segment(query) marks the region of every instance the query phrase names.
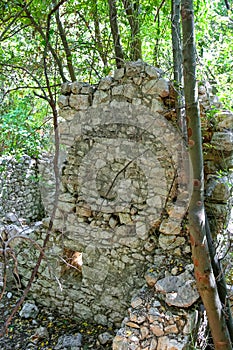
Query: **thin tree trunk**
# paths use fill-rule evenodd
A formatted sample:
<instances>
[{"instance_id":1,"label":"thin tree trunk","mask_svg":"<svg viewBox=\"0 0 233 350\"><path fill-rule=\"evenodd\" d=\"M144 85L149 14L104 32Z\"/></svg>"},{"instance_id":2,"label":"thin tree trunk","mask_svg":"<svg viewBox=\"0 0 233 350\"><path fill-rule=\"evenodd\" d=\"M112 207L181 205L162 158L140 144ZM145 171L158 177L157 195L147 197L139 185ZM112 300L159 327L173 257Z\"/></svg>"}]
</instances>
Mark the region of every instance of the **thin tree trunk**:
<instances>
[{"instance_id":1,"label":"thin tree trunk","mask_svg":"<svg viewBox=\"0 0 233 350\"><path fill-rule=\"evenodd\" d=\"M228 329L232 344L233 344L233 318L231 312L230 304L228 296L226 283L224 273L222 267L221 262L218 258L215 247L213 242L211 233L207 216L206 214L206 226L205 224L206 230L207 240L209 251L212 266L214 275L216 280L219 296L219 297L224 308L225 315L227 327Z\"/></svg>"},{"instance_id":2,"label":"thin tree trunk","mask_svg":"<svg viewBox=\"0 0 233 350\"><path fill-rule=\"evenodd\" d=\"M160 4L157 8L156 14L155 15L154 20L155 24L157 21L156 38L156 42L154 48L154 65L158 66L159 68L159 46L161 34L160 21L160 11L164 5L166 1L167 0L162 0Z\"/></svg>"},{"instance_id":3,"label":"thin tree trunk","mask_svg":"<svg viewBox=\"0 0 233 350\"><path fill-rule=\"evenodd\" d=\"M130 56L131 60L135 61L142 58L141 43L140 34L139 17L138 19L139 11L139 2L138 0L134 1L126 0L122 0L127 16L128 20L131 30L131 45Z\"/></svg>"},{"instance_id":4,"label":"thin tree trunk","mask_svg":"<svg viewBox=\"0 0 233 350\"><path fill-rule=\"evenodd\" d=\"M229 333L227 327L223 308L219 296L213 271L210 260L205 229L204 186L202 143L200 119L196 79L196 62L194 32L194 23L193 0L182 0L182 11L183 45L184 69L184 86L188 134L189 151L193 169L193 190L189 207L189 217L190 239L192 250L192 255L197 286L199 292L206 310L209 324L214 344L216 350L228 350L232 349Z\"/></svg>"},{"instance_id":5,"label":"thin tree trunk","mask_svg":"<svg viewBox=\"0 0 233 350\"><path fill-rule=\"evenodd\" d=\"M52 55L58 67L61 78L63 82L66 82L67 80L64 74L62 63L58 56L56 52L50 43L48 43L48 48ZM45 34L40 26L35 20L28 9L26 7L25 9L25 13L32 25L45 41L46 41L46 34Z\"/></svg>"},{"instance_id":6,"label":"thin tree trunk","mask_svg":"<svg viewBox=\"0 0 233 350\"><path fill-rule=\"evenodd\" d=\"M95 37L96 47L98 51L103 63L105 67L108 65L107 56L106 52L105 52L101 36L100 27L99 17L98 8L98 1L96 0L94 0L92 5L93 7L94 21Z\"/></svg>"},{"instance_id":7,"label":"thin tree trunk","mask_svg":"<svg viewBox=\"0 0 233 350\"><path fill-rule=\"evenodd\" d=\"M185 108L183 84L183 69L182 62L183 64L182 44L181 39L180 16L181 0L172 0L172 19L171 24L172 22L172 36L173 58L174 85L175 93L175 105L178 124L180 128L182 134L185 140L187 140L187 131L185 113Z\"/></svg>"},{"instance_id":8,"label":"thin tree trunk","mask_svg":"<svg viewBox=\"0 0 233 350\"><path fill-rule=\"evenodd\" d=\"M120 36L118 27L117 16L116 0L108 0L109 6L109 12L111 31L112 35L114 44L115 55L116 65L118 69L124 65L124 55L122 47L120 41Z\"/></svg>"},{"instance_id":9,"label":"thin tree trunk","mask_svg":"<svg viewBox=\"0 0 233 350\"><path fill-rule=\"evenodd\" d=\"M51 108L53 117L54 138L55 144L55 152L54 156L53 165L55 177L55 194L54 203L47 230L46 235L41 247L39 256L33 269L27 285L23 291L22 295L16 303L10 314L6 319L0 331L0 337L7 333L8 327L11 323L14 317L25 300L29 292L43 260L45 256L45 251L47 247L52 231L54 221L57 208L60 186L59 166L58 161L59 163L60 143L59 138L58 117L58 113L55 100L52 92L48 75L48 70L46 56L47 58L47 52L49 47L49 43L50 17L48 17L46 35L45 33L46 43L43 56L44 62L44 71L48 94L48 96L43 96L48 102ZM43 93L45 91L42 89Z\"/></svg>"},{"instance_id":10,"label":"thin tree trunk","mask_svg":"<svg viewBox=\"0 0 233 350\"><path fill-rule=\"evenodd\" d=\"M71 80L72 81L76 81L76 78L74 68L72 61L72 54L70 50L69 44L68 44L66 36L62 23L60 19L59 12L59 8L58 8L55 13L55 16L58 29L63 45L66 57L67 62L67 66ZM56 6L56 1L53 1L53 5Z\"/></svg>"}]
</instances>

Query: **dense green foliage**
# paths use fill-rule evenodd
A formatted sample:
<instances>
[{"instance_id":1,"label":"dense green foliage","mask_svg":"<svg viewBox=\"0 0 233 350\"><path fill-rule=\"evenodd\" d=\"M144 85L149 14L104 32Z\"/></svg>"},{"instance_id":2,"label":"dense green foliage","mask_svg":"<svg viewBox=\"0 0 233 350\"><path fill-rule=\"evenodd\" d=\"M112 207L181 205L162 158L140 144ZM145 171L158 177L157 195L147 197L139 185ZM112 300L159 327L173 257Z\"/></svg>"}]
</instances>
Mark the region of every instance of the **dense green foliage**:
<instances>
[{"instance_id":1,"label":"dense green foliage","mask_svg":"<svg viewBox=\"0 0 233 350\"><path fill-rule=\"evenodd\" d=\"M41 150L46 146L48 137L47 136L48 130L49 132L48 126L45 122L45 113L48 109L41 102L37 101L36 106L33 106L33 100L31 95L22 97L17 96L17 100L11 102L8 108L5 105L6 111L2 108L1 111L0 138L0 150L1 154L12 155L19 157L24 154L34 157L37 157Z\"/></svg>"},{"instance_id":2,"label":"dense green foliage","mask_svg":"<svg viewBox=\"0 0 233 350\"><path fill-rule=\"evenodd\" d=\"M233 34L233 13L226 8L224 1L216 1L209 2L209 5L205 7L202 6L197 13L196 32L196 36L198 55L198 70L200 79L208 80L216 89L217 93L226 108L233 108L233 99L232 94L233 90L233 78L231 73L233 68L232 50ZM202 20L197 20L201 10L204 12L200 15Z\"/></svg>"},{"instance_id":3,"label":"dense green foliage","mask_svg":"<svg viewBox=\"0 0 233 350\"><path fill-rule=\"evenodd\" d=\"M53 94L55 101L59 93L61 83L67 80L83 80L93 83L97 82L99 78L111 73L115 68L115 60L114 47L109 16L109 5L107 0L74 0L48 1L2 0L0 4L0 74L1 86L0 95L2 107L0 111L2 120L1 153L8 152L26 152L32 154L33 142L36 154L38 150L38 145L41 141L38 133L38 129L47 111L45 104L41 104L38 95L48 102ZM227 9L224 0L207 1L195 0L195 9L196 31L198 57L198 74L200 80L207 80L214 84L221 99L227 108L231 108L233 104L232 57L233 16L231 11ZM141 43L142 59L147 62L161 67L169 78L173 78L173 72L171 38L171 1L156 0L152 2L147 0L128 1L116 0L117 20L119 30L120 42L125 60L129 60L132 56L132 48L133 34L132 23L138 25L136 37ZM132 13L127 12L126 3L135 5L130 7ZM31 101L33 100L33 113L29 113ZM5 137L13 139L6 142Z\"/></svg>"}]
</instances>

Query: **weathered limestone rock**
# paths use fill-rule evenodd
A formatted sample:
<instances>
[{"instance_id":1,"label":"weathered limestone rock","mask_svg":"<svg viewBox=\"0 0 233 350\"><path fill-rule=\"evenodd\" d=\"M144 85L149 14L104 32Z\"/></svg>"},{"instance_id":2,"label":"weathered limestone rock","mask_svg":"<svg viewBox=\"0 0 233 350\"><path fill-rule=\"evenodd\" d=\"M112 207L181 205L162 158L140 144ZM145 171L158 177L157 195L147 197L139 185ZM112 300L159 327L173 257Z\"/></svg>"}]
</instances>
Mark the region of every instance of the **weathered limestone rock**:
<instances>
[{"instance_id":1,"label":"weathered limestone rock","mask_svg":"<svg viewBox=\"0 0 233 350\"><path fill-rule=\"evenodd\" d=\"M125 69L124 68L120 68L120 69L115 70L114 75L114 80L118 81L119 80L123 78L125 73Z\"/></svg>"},{"instance_id":2,"label":"weathered limestone rock","mask_svg":"<svg viewBox=\"0 0 233 350\"><path fill-rule=\"evenodd\" d=\"M175 339L172 339L166 336L159 338L158 343L157 350L180 350L185 349L187 341L187 338L186 338L182 341L180 341L180 342Z\"/></svg>"},{"instance_id":3,"label":"weathered limestone rock","mask_svg":"<svg viewBox=\"0 0 233 350\"><path fill-rule=\"evenodd\" d=\"M126 70L125 75L128 77L133 77L138 75L142 72L144 72L145 63L143 61L139 60L135 62L130 62L126 63Z\"/></svg>"},{"instance_id":4,"label":"weathered limestone rock","mask_svg":"<svg viewBox=\"0 0 233 350\"><path fill-rule=\"evenodd\" d=\"M59 116L63 118L68 121L74 120L73 119L77 112L70 107L68 106L66 107L62 107L59 112Z\"/></svg>"},{"instance_id":5,"label":"weathered limestone rock","mask_svg":"<svg viewBox=\"0 0 233 350\"><path fill-rule=\"evenodd\" d=\"M6 214L6 219L13 215L18 219L26 218L29 222L41 219L44 213L44 209L42 204L39 183L37 164L35 160L24 154L19 161L10 156L5 156L0 158L0 218L3 218Z\"/></svg>"},{"instance_id":6,"label":"weathered limestone rock","mask_svg":"<svg viewBox=\"0 0 233 350\"><path fill-rule=\"evenodd\" d=\"M116 336L113 341L113 345L112 349L115 350L126 350L130 349L128 347L128 343L126 339L124 337L120 336Z\"/></svg>"},{"instance_id":7,"label":"weathered limestone rock","mask_svg":"<svg viewBox=\"0 0 233 350\"><path fill-rule=\"evenodd\" d=\"M64 95L61 95L58 100L58 104L60 108L67 107L69 106L69 97Z\"/></svg>"},{"instance_id":8,"label":"weathered limestone rock","mask_svg":"<svg viewBox=\"0 0 233 350\"><path fill-rule=\"evenodd\" d=\"M156 324L151 324L150 327L151 332L152 330L153 335L157 336L155 337L160 337L164 335L164 332L162 324L158 323L159 324L154 323Z\"/></svg>"},{"instance_id":9,"label":"weathered limestone rock","mask_svg":"<svg viewBox=\"0 0 233 350\"><path fill-rule=\"evenodd\" d=\"M136 96L137 96L137 87L135 85L131 84L126 84L122 85L114 86L112 90L112 96L121 95L127 98L131 99Z\"/></svg>"},{"instance_id":10,"label":"weathered limestone rock","mask_svg":"<svg viewBox=\"0 0 233 350\"><path fill-rule=\"evenodd\" d=\"M232 130L233 128L233 113L229 111L221 111L221 112L216 114L215 116L217 124L217 130L224 131L222 130L228 129Z\"/></svg>"},{"instance_id":11,"label":"weathered limestone rock","mask_svg":"<svg viewBox=\"0 0 233 350\"><path fill-rule=\"evenodd\" d=\"M169 305L180 307L189 307L196 302L199 298L199 294L197 291L195 284L195 279L189 272L185 272L177 276L169 276L159 280L156 282L155 287L156 291L160 292L166 295L165 302Z\"/></svg>"},{"instance_id":12,"label":"weathered limestone rock","mask_svg":"<svg viewBox=\"0 0 233 350\"><path fill-rule=\"evenodd\" d=\"M55 347L55 350L63 350L74 349L78 350L81 349L82 343L82 336L79 332L76 336L66 335L59 337L58 342Z\"/></svg>"},{"instance_id":13,"label":"weathered limestone rock","mask_svg":"<svg viewBox=\"0 0 233 350\"><path fill-rule=\"evenodd\" d=\"M77 110L84 110L88 108L90 104L89 101L89 96L87 95L77 95L71 94L70 96L69 103L70 107L75 108Z\"/></svg>"},{"instance_id":14,"label":"weathered limestone rock","mask_svg":"<svg viewBox=\"0 0 233 350\"><path fill-rule=\"evenodd\" d=\"M61 90L61 94L64 95L70 94L71 90L71 86L72 84L68 82L67 82L63 84L62 83Z\"/></svg>"},{"instance_id":15,"label":"weathered limestone rock","mask_svg":"<svg viewBox=\"0 0 233 350\"><path fill-rule=\"evenodd\" d=\"M206 188L206 200L207 198L209 202L212 202L227 203L230 198L231 194L231 181L233 184L233 177L231 180L231 177L223 176L220 178L217 177L212 175L213 176L209 176L207 181Z\"/></svg>"},{"instance_id":16,"label":"weathered limestone rock","mask_svg":"<svg viewBox=\"0 0 233 350\"><path fill-rule=\"evenodd\" d=\"M155 78L156 79L160 78L160 72L158 68L152 66L146 65L145 67L145 71L147 75L151 78Z\"/></svg>"},{"instance_id":17,"label":"weathered limestone rock","mask_svg":"<svg viewBox=\"0 0 233 350\"><path fill-rule=\"evenodd\" d=\"M39 312L39 310L35 304L33 303L27 302L23 305L22 309L19 313L20 317L25 318L36 318Z\"/></svg>"},{"instance_id":18,"label":"weathered limestone rock","mask_svg":"<svg viewBox=\"0 0 233 350\"><path fill-rule=\"evenodd\" d=\"M226 152L224 151L232 152L233 150L233 133L231 132L214 132L213 136L211 140L211 144L215 147L215 149Z\"/></svg>"},{"instance_id":19,"label":"weathered limestone rock","mask_svg":"<svg viewBox=\"0 0 233 350\"><path fill-rule=\"evenodd\" d=\"M173 250L178 247L179 247L185 243L185 238L183 237L172 235L168 235L160 234L159 239L159 245L162 249L167 250Z\"/></svg>"},{"instance_id":20,"label":"weathered limestone rock","mask_svg":"<svg viewBox=\"0 0 233 350\"><path fill-rule=\"evenodd\" d=\"M168 306L164 303L162 295L165 292L177 289L176 283L178 280L178 285L183 283L176 278L169 277L173 280L172 282L164 279L161 279L161 291L157 290L142 288L138 295L133 298L131 303L131 307L129 310L129 318L125 318L123 322L124 327L120 329L113 341L113 349L117 350L127 345L129 349L141 349L145 350L152 349L185 349L189 344L189 338L187 335L197 327L196 321L196 317L193 312L185 311L181 309L177 312L169 310ZM191 266L189 266L183 275L181 279L187 279L191 276L189 270L191 270ZM161 297L161 301L157 300ZM168 285L165 283L168 281Z\"/></svg>"},{"instance_id":21,"label":"weathered limestone rock","mask_svg":"<svg viewBox=\"0 0 233 350\"><path fill-rule=\"evenodd\" d=\"M160 232L164 233L162 234L175 235L179 235L181 230L180 225L180 220L178 221L175 220L170 218L169 219L163 220L162 224L160 226Z\"/></svg>"},{"instance_id":22,"label":"weathered limestone rock","mask_svg":"<svg viewBox=\"0 0 233 350\"><path fill-rule=\"evenodd\" d=\"M94 107L99 105L100 104L104 103L108 103L110 99L110 97L109 93L103 90L99 90L101 91L96 91L93 102L93 105Z\"/></svg>"},{"instance_id":23,"label":"weathered limestone rock","mask_svg":"<svg viewBox=\"0 0 233 350\"><path fill-rule=\"evenodd\" d=\"M145 94L153 95L157 95L163 98L168 96L169 94L169 84L167 80L163 78L162 78L158 80L150 80L144 83L142 88L142 92Z\"/></svg>"},{"instance_id":24,"label":"weathered limestone rock","mask_svg":"<svg viewBox=\"0 0 233 350\"><path fill-rule=\"evenodd\" d=\"M111 87L113 80L113 78L109 76L106 77L101 79L99 83L98 88L100 90L109 90Z\"/></svg>"},{"instance_id":25,"label":"weathered limestone rock","mask_svg":"<svg viewBox=\"0 0 233 350\"><path fill-rule=\"evenodd\" d=\"M40 339L49 339L50 336L48 331L46 327L41 326L37 328L35 332L32 336L31 338L36 340L37 342Z\"/></svg>"},{"instance_id":26,"label":"weathered limestone rock","mask_svg":"<svg viewBox=\"0 0 233 350\"><path fill-rule=\"evenodd\" d=\"M98 341L99 339L100 344L104 345L112 342L113 337L110 333L106 332L103 333L98 336Z\"/></svg>"},{"instance_id":27,"label":"weathered limestone rock","mask_svg":"<svg viewBox=\"0 0 233 350\"><path fill-rule=\"evenodd\" d=\"M81 82L74 82L72 83L71 83L70 87L70 91L74 94L79 94L81 91L81 87L82 89L83 83Z\"/></svg>"},{"instance_id":28,"label":"weathered limestone rock","mask_svg":"<svg viewBox=\"0 0 233 350\"><path fill-rule=\"evenodd\" d=\"M162 113L164 108L164 106L161 100L157 98L156 99L152 99L151 111L154 113Z\"/></svg>"}]
</instances>

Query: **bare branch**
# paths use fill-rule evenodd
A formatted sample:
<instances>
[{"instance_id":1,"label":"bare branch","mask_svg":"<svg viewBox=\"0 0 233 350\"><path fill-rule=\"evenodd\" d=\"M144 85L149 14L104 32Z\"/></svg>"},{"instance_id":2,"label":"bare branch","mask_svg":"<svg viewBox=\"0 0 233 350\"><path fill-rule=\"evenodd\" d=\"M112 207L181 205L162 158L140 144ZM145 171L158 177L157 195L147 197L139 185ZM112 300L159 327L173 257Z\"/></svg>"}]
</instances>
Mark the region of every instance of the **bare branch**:
<instances>
[{"instance_id":1,"label":"bare branch","mask_svg":"<svg viewBox=\"0 0 233 350\"><path fill-rule=\"evenodd\" d=\"M94 1L93 3L94 15L94 20L95 36L95 40L97 49L101 58L105 67L108 63L107 61L106 52L104 52L104 47L102 42L101 37L100 27L98 10L97 6L97 2Z\"/></svg>"},{"instance_id":2,"label":"bare branch","mask_svg":"<svg viewBox=\"0 0 233 350\"><path fill-rule=\"evenodd\" d=\"M161 9L165 3L166 0L162 0L162 1L157 9L157 11L154 18L154 22L156 22L158 17L159 17L159 13Z\"/></svg>"},{"instance_id":3,"label":"bare branch","mask_svg":"<svg viewBox=\"0 0 233 350\"><path fill-rule=\"evenodd\" d=\"M67 80L65 76L63 71L63 67L61 62L56 52L50 43L48 41L48 47L58 67L59 71L61 77L63 82L66 82ZM31 22L33 26L40 35L46 42L46 35L43 31L39 24L35 21L34 17L33 17L30 12L26 7L25 12L28 18ZM48 16L48 17L50 21L51 16L55 10L56 9L53 9ZM66 1L67 0L62 0L62 3ZM56 7L59 5L60 7L60 1Z\"/></svg>"},{"instance_id":4,"label":"bare branch","mask_svg":"<svg viewBox=\"0 0 233 350\"><path fill-rule=\"evenodd\" d=\"M47 88L47 86L34 86L27 85L23 86L18 86L15 88L9 89L4 92L4 95L8 95L7 94L12 92L13 91L21 90L26 89L41 89L41 88L46 90ZM62 85L60 84L53 84L55 85L51 85L51 88L59 87Z\"/></svg>"},{"instance_id":5,"label":"bare branch","mask_svg":"<svg viewBox=\"0 0 233 350\"><path fill-rule=\"evenodd\" d=\"M228 0L225 0L225 3L227 10L230 10L230 6Z\"/></svg>"},{"instance_id":6,"label":"bare branch","mask_svg":"<svg viewBox=\"0 0 233 350\"><path fill-rule=\"evenodd\" d=\"M61 5L67 1L68 0L60 0L53 8L48 15L49 21L52 19L50 19L53 14L58 10Z\"/></svg>"},{"instance_id":7,"label":"bare branch","mask_svg":"<svg viewBox=\"0 0 233 350\"><path fill-rule=\"evenodd\" d=\"M42 98L46 99L47 98L44 87L42 87L39 81L34 75L33 73L32 75L32 71L31 73L27 68L20 66L12 64L6 63L1 63L0 61L0 66L6 67L10 67L16 69L21 70L27 73L37 84L39 89L43 92L43 96L45 96Z\"/></svg>"},{"instance_id":8,"label":"bare branch","mask_svg":"<svg viewBox=\"0 0 233 350\"><path fill-rule=\"evenodd\" d=\"M25 10L32 2L34 0L32 0L24 6L13 18L12 20L4 30L1 34L0 37L0 41L1 41L5 40L6 36L5 38L4 36L15 22L21 15Z\"/></svg>"},{"instance_id":9,"label":"bare branch","mask_svg":"<svg viewBox=\"0 0 233 350\"><path fill-rule=\"evenodd\" d=\"M0 41L3 41L9 39L13 37L18 33L24 29L29 27L29 25L24 25L24 26L17 28L19 27L15 27L14 30L12 30L10 34L3 37Z\"/></svg>"},{"instance_id":10,"label":"bare branch","mask_svg":"<svg viewBox=\"0 0 233 350\"><path fill-rule=\"evenodd\" d=\"M58 113L56 107L56 102L53 96L47 72L47 52L49 45L49 40L50 24L51 16L48 16L47 21L46 35L45 38L46 40L44 54L44 70L45 78L47 86L48 94L48 101L53 113L53 123L54 127L55 147L54 162L55 184L55 195L54 204L48 227L45 239L44 239L42 247L41 247L39 256L27 285L23 292L23 294L16 304L11 313L5 322L0 335L1 336L6 333L7 329L13 318L18 311L20 307L23 303L30 290L37 273L45 254L45 250L49 241L52 230L54 220L57 208L58 199L59 193L59 186L60 182L59 173L59 168L58 163L60 146L59 145L58 119Z\"/></svg>"}]
</instances>

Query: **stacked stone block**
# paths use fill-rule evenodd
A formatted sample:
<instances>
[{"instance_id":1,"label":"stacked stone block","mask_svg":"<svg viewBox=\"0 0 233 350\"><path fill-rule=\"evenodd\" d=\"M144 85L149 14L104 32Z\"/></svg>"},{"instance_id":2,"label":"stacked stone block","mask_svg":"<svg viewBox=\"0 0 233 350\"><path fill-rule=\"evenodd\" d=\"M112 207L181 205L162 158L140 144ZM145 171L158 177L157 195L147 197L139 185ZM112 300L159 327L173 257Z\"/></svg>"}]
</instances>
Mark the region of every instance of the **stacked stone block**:
<instances>
[{"instance_id":1,"label":"stacked stone block","mask_svg":"<svg viewBox=\"0 0 233 350\"><path fill-rule=\"evenodd\" d=\"M36 161L25 155L19 160L17 160L13 157L0 157L0 173L1 177L0 184L0 214L2 218L8 213L15 213L19 218L23 218L29 221L35 221L39 219L43 216L43 209L38 181L38 174Z\"/></svg>"}]
</instances>

